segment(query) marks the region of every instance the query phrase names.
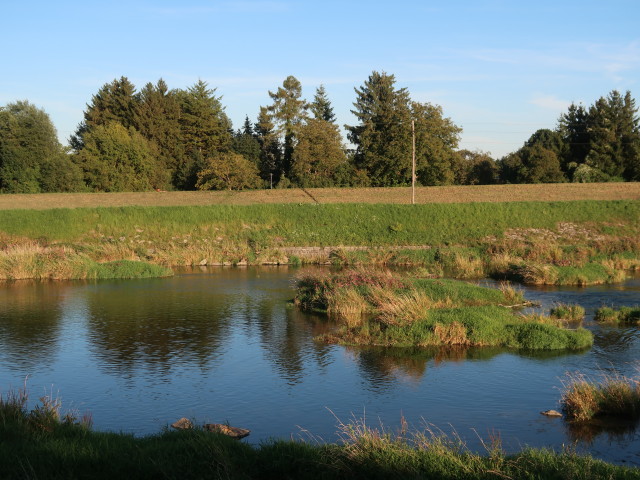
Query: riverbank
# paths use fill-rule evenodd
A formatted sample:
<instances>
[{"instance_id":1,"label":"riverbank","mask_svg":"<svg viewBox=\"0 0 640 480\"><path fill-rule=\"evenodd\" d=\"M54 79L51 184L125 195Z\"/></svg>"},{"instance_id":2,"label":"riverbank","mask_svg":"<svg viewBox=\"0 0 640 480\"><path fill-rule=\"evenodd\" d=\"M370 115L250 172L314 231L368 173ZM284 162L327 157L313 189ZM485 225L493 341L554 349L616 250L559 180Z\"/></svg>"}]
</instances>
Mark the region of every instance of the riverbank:
<instances>
[{"instance_id":1,"label":"riverbank","mask_svg":"<svg viewBox=\"0 0 640 480\"><path fill-rule=\"evenodd\" d=\"M499 439L487 440L485 454L470 452L460 441L429 430L416 431L404 426L396 433L380 427L374 428L359 420L338 425L341 444L326 444L311 438L307 442L270 440L258 446L252 446L226 436L197 429L182 431L164 431L158 434L142 437L91 430L87 417L80 419L71 414L60 416L59 403L49 397L43 398L42 403L29 412L25 407L26 397L23 391L0 399L0 437L5 440L0 449L0 478L38 478L61 479L76 478L111 479L124 474L131 479L196 478L270 479L275 478L316 479L462 478L475 479L513 478L523 479L546 478L640 479L640 470L614 465L569 451L559 452L543 449L525 449L518 453L509 455L502 450Z\"/></svg>"},{"instance_id":2,"label":"riverbank","mask_svg":"<svg viewBox=\"0 0 640 480\"><path fill-rule=\"evenodd\" d=\"M37 278L65 278L64 264L78 255L100 264L121 260L145 262L166 267L196 265L316 264L354 265L361 264L421 266L431 275L464 278L493 277L534 284L585 285L622 281L628 269L640 269L640 201L629 200L611 201L586 200L557 202L451 203L412 205L376 204L273 204L160 207L127 207L36 210L0 210L0 279ZM57 259L48 271L28 266L46 263L51 256Z\"/></svg>"}]
</instances>

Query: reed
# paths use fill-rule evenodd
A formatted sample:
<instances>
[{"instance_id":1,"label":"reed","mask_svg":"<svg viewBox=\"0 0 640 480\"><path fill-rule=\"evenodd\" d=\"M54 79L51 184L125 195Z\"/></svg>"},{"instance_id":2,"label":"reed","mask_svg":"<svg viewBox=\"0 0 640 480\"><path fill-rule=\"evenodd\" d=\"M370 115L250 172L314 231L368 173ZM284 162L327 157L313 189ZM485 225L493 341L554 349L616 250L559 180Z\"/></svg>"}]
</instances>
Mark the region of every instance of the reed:
<instances>
[{"instance_id":1,"label":"reed","mask_svg":"<svg viewBox=\"0 0 640 480\"><path fill-rule=\"evenodd\" d=\"M562 395L561 403L568 418L578 421L587 421L599 416L610 416L626 418L636 421L640 416L640 381L636 378L629 378L622 376L603 375L601 380L596 382L591 380L583 375L576 374L568 376Z\"/></svg>"}]
</instances>

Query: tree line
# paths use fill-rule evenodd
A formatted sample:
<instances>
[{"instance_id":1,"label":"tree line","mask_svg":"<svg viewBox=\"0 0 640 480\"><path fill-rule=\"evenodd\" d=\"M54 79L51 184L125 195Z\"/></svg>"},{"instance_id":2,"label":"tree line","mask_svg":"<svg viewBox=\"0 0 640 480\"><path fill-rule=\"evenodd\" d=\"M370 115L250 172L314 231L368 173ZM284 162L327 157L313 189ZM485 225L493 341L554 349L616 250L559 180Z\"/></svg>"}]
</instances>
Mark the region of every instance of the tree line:
<instances>
[{"instance_id":1,"label":"tree line","mask_svg":"<svg viewBox=\"0 0 640 480\"><path fill-rule=\"evenodd\" d=\"M351 146L346 148L329 98L323 85L316 88L312 101L302 98L302 85L294 76L288 76L276 90L268 92L270 103L261 107L254 123L247 116L242 127L234 130L217 91L201 79L188 89L170 89L162 79L139 90L124 76L102 86L87 105L82 120L65 148L60 143L48 114L25 100L0 106L0 193L19 193L93 191L191 190L353 186L399 186L411 184L413 143L415 138L416 180L422 185L620 181L640 181L640 125L637 106L630 93L611 92L588 108L573 104L561 115L555 128L538 130L518 150L498 160L481 151L459 150L461 128L443 114L441 106L413 101L407 88L396 88L394 75L374 71L362 85L356 88L352 111L357 124L344 126Z\"/></svg>"}]
</instances>

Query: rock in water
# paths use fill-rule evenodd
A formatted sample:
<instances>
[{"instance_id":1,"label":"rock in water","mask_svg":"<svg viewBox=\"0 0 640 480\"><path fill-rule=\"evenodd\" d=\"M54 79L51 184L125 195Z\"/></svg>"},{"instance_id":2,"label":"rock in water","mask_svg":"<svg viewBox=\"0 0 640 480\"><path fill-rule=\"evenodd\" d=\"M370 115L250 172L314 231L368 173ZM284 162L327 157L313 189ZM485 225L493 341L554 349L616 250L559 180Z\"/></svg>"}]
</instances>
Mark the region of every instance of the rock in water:
<instances>
[{"instance_id":1,"label":"rock in water","mask_svg":"<svg viewBox=\"0 0 640 480\"><path fill-rule=\"evenodd\" d=\"M178 429L189 429L193 428L193 425L191 421L184 417L178 420L172 424L171 425L173 428Z\"/></svg>"},{"instance_id":2,"label":"rock in water","mask_svg":"<svg viewBox=\"0 0 640 480\"><path fill-rule=\"evenodd\" d=\"M230 436L230 437L240 439L245 437L250 434L250 430L245 429L236 427L229 426L224 424L205 424L203 428L211 432L220 433Z\"/></svg>"},{"instance_id":3,"label":"rock in water","mask_svg":"<svg viewBox=\"0 0 640 480\"><path fill-rule=\"evenodd\" d=\"M559 412L555 410L549 410L545 411L539 412L543 415L551 417L562 417L562 414Z\"/></svg>"}]
</instances>

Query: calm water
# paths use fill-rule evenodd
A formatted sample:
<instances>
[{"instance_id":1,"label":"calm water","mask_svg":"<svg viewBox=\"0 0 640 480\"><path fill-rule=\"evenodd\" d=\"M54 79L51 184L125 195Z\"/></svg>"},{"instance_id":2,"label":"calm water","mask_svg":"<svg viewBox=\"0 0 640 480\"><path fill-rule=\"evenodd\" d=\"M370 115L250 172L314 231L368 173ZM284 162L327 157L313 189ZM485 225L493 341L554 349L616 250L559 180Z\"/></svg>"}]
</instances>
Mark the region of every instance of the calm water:
<instances>
[{"instance_id":1,"label":"calm water","mask_svg":"<svg viewBox=\"0 0 640 480\"><path fill-rule=\"evenodd\" d=\"M416 351L348 348L314 342L313 337L328 327L322 318L302 314L286 305L293 295L293 270L285 268L231 268L181 273L170 279L95 282L15 283L0 286L0 391L22 386L26 376L32 402L47 392L61 397L65 407L91 411L96 429L149 434L184 416L203 422L224 422L253 430L248 440L255 443L270 438L308 438L309 434L327 441L335 441L338 422L365 418L368 425L398 428L402 416L415 428L427 426L460 436L472 449L481 449L481 441L499 435L505 448L511 451L527 446L561 448L568 445L614 462L640 465L640 433L634 429L575 431L562 420L541 416L539 411L558 407L561 386L567 372L580 372L597 378L604 372L636 376L640 351L639 328L599 327L592 322L593 310L602 305L640 305L640 277L613 287L525 289L527 298L541 302L543 312L556 302L579 303L588 310L585 326L595 333L595 346L586 352L536 354L490 349Z\"/></svg>"}]
</instances>

